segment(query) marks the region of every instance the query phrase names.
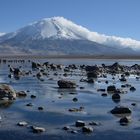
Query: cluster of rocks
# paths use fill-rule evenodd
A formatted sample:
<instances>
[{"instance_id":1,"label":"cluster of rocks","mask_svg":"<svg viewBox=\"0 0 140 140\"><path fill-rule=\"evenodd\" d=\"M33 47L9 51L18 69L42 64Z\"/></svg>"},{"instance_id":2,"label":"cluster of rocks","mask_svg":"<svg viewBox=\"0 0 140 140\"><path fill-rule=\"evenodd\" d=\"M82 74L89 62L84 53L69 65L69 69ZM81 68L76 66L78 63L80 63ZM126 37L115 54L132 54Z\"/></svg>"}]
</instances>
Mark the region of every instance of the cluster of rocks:
<instances>
[{"instance_id":1,"label":"cluster of rocks","mask_svg":"<svg viewBox=\"0 0 140 140\"><path fill-rule=\"evenodd\" d=\"M34 126L28 124L28 122L24 121L20 121L22 122L18 122L17 125L21 127L24 127L31 128L32 132L35 133L41 133L46 131L46 129L42 127Z\"/></svg>"},{"instance_id":2,"label":"cluster of rocks","mask_svg":"<svg viewBox=\"0 0 140 140\"><path fill-rule=\"evenodd\" d=\"M75 123L75 126L74 124L75 127L67 126L63 127L63 130L68 131L66 132L76 133L80 132L85 133L87 134L88 132L88 134L93 132L94 131L93 126L99 126L100 124L100 123L92 121L93 122L86 123L86 122L81 120L77 120Z\"/></svg>"}]
</instances>

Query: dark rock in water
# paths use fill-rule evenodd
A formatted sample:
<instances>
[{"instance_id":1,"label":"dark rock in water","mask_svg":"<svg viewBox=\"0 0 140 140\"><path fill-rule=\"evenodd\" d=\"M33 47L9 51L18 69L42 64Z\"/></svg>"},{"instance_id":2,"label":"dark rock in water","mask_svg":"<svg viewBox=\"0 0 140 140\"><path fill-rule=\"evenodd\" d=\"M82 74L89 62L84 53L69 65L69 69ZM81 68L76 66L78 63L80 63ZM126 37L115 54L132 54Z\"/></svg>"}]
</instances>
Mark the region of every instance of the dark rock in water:
<instances>
[{"instance_id":1,"label":"dark rock in water","mask_svg":"<svg viewBox=\"0 0 140 140\"><path fill-rule=\"evenodd\" d=\"M107 93L102 93L101 96L106 97L107 95Z\"/></svg>"},{"instance_id":2,"label":"dark rock in water","mask_svg":"<svg viewBox=\"0 0 140 140\"><path fill-rule=\"evenodd\" d=\"M130 76L130 73L128 72L123 73L126 75L124 76Z\"/></svg>"},{"instance_id":3,"label":"dark rock in water","mask_svg":"<svg viewBox=\"0 0 140 140\"><path fill-rule=\"evenodd\" d=\"M17 97L26 97L27 95L28 94L24 91L20 91L16 93Z\"/></svg>"},{"instance_id":4,"label":"dark rock in water","mask_svg":"<svg viewBox=\"0 0 140 140\"><path fill-rule=\"evenodd\" d=\"M125 85L121 85L122 88L125 88L127 86Z\"/></svg>"},{"instance_id":5,"label":"dark rock in water","mask_svg":"<svg viewBox=\"0 0 140 140\"><path fill-rule=\"evenodd\" d=\"M107 90L105 89L97 89L98 92L105 92Z\"/></svg>"},{"instance_id":6,"label":"dark rock in water","mask_svg":"<svg viewBox=\"0 0 140 140\"><path fill-rule=\"evenodd\" d=\"M122 79L118 79L122 82L126 82L128 80L124 77L120 78Z\"/></svg>"},{"instance_id":7,"label":"dark rock in water","mask_svg":"<svg viewBox=\"0 0 140 140\"><path fill-rule=\"evenodd\" d=\"M80 87L80 89L84 89L86 87Z\"/></svg>"},{"instance_id":8,"label":"dark rock in water","mask_svg":"<svg viewBox=\"0 0 140 140\"><path fill-rule=\"evenodd\" d=\"M14 68L14 75L15 75L19 76L21 73L20 69L18 68Z\"/></svg>"},{"instance_id":9,"label":"dark rock in water","mask_svg":"<svg viewBox=\"0 0 140 140\"><path fill-rule=\"evenodd\" d=\"M41 133L46 131L45 128L41 127L32 126L33 133Z\"/></svg>"},{"instance_id":10,"label":"dark rock in water","mask_svg":"<svg viewBox=\"0 0 140 140\"><path fill-rule=\"evenodd\" d=\"M28 103L28 104L25 105L31 107L34 105L32 103Z\"/></svg>"},{"instance_id":11,"label":"dark rock in water","mask_svg":"<svg viewBox=\"0 0 140 140\"><path fill-rule=\"evenodd\" d=\"M77 134L79 132L76 130L72 130L71 133L73 134Z\"/></svg>"},{"instance_id":12,"label":"dark rock in water","mask_svg":"<svg viewBox=\"0 0 140 140\"><path fill-rule=\"evenodd\" d=\"M93 121L88 124L90 125L97 126L102 125L98 122L95 122Z\"/></svg>"},{"instance_id":13,"label":"dark rock in water","mask_svg":"<svg viewBox=\"0 0 140 140\"><path fill-rule=\"evenodd\" d=\"M42 107L38 107L38 110L44 110L44 108Z\"/></svg>"},{"instance_id":14,"label":"dark rock in water","mask_svg":"<svg viewBox=\"0 0 140 140\"><path fill-rule=\"evenodd\" d=\"M73 98L73 101L76 102L78 101L78 98L74 97L76 98Z\"/></svg>"},{"instance_id":15,"label":"dark rock in water","mask_svg":"<svg viewBox=\"0 0 140 140\"><path fill-rule=\"evenodd\" d=\"M107 92L110 92L115 93L116 91L116 87L113 85L107 87Z\"/></svg>"},{"instance_id":16,"label":"dark rock in water","mask_svg":"<svg viewBox=\"0 0 140 140\"><path fill-rule=\"evenodd\" d=\"M41 67L41 64L33 62L32 63L32 67L33 69L37 69L37 68Z\"/></svg>"},{"instance_id":17,"label":"dark rock in water","mask_svg":"<svg viewBox=\"0 0 140 140\"><path fill-rule=\"evenodd\" d=\"M120 96L118 93L116 93L112 95L112 99L115 100L120 100L121 97Z\"/></svg>"},{"instance_id":18,"label":"dark rock in water","mask_svg":"<svg viewBox=\"0 0 140 140\"><path fill-rule=\"evenodd\" d=\"M106 81L104 82L107 84L110 82Z\"/></svg>"},{"instance_id":19,"label":"dark rock in water","mask_svg":"<svg viewBox=\"0 0 140 140\"><path fill-rule=\"evenodd\" d=\"M72 108L67 111L71 112L79 112L83 111L84 108L82 107L78 108Z\"/></svg>"},{"instance_id":20,"label":"dark rock in water","mask_svg":"<svg viewBox=\"0 0 140 140\"><path fill-rule=\"evenodd\" d=\"M85 126L85 122L80 120L77 120L75 124L76 127L81 127Z\"/></svg>"},{"instance_id":21,"label":"dark rock in water","mask_svg":"<svg viewBox=\"0 0 140 140\"><path fill-rule=\"evenodd\" d=\"M114 63L114 64L110 66L110 69L116 71L123 71L123 66L122 66L117 62Z\"/></svg>"},{"instance_id":22,"label":"dark rock in water","mask_svg":"<svg viewBox=\"0 0 140 140\"><path fill-rule=\"evenodd\" d=\"M89 72L94 71L99 71L99 67L97 66L87 66L86 65L85 70Z\"/></svg>"},{"instance_id":23,"label":"dark rock in water","mask_svg":"<svg viewBox=\"0 0 140 140\"><path fill-rule=\"evenodd\" d=\"M58 83L59 88L76 88L76 83L71 81L63 80L59 80Z\"/></svg>"},{"instance_id":24,"label":"dark rock in water","mask_svg":"<svg viewBox=\"0 0 140 140\"><path fill-rule=\"evenodd\" d=\"M39 79L44 76L43 75L40 71L39 73L36 74L36 77Z\"/></svg>"},{"instance_id":25,"label":"dark rock in water","mask_svg":"<svg viewBox=\"0 0 140 140\"><path fill-rule=\"evenodd\" d=\"M65 131L70 130L70 126L67 126L63 127L63 130L67 130Z\"/></svg>"},{"instance_id":26,"label":"dark rock in water","mask_svg":"<svg viewBox=\"0 0 140 140\"><path fill-rule=\"evenodd\" d=\"M127 117L122 117L124 118L121 118L119 122L120 122L120 125L129 125L127 124L131 122L131 118Z\"/></svg>"},{"instance_id":27,"label":"dark rock in water","mask_svg":"<svg viewBox=\"0 0 140 140\"><path fill-rule=\"evenodd\" d=\"M130 91L135 91L136 89L136 88L132 86L131 88L130 86Z\"/></svg>"},{"instance_id":28,"label":"dark rock in water","mask_svg":"<svg viewBox=\"0 0 140 140\"><path fill-rule=\"evenodd\" d=\"M83 128L82 126L82 131L85 133L89 133L93 132L93 128L89 126L84 126Z\"/></svg>"},{"instance_id":29,"label":"dark rock in water","mask_svg":"<svg viewBox=\"0 0 140 140\"><path fill-rule=\"evenodd\" d=\"M140 65L136 64L135 64L131 66L131 69L138 70L140 70Z\"/></svg>"},{"instance_id":30,"label":"dark rock in water","mask_svg":"<svg viewBox=\"0 0 140 140\"><path fill-rule=\"evenodd\" d=\"M94 83L94 80L93 79L89 79L88 78L87 83Z\"/></svg>"},{"instance_id":31,"label":"dark rock in water","mask_svg":"<svg viewBox=\"0 0 140 140\"><path fill-rule=\"evenodd\" d=\"M13 88L10 86L6 84L0 84L0 99L1 99L5 97L6 97L10 100L16 99L16 94Z\"/></svg>"},{"instance_id":32,"label":"dark rock in water","mask_svg":"<svg viewBox=\"0 0 140 140\"><path fill-rule=\"evenodd\" d=\"M87 72L87 77L90 78L97 78L98 76L97 72L93 71L91 72Z\"/></svg>"},{"instance_id":33,"label":"dark rock in water","mask_svg":"<svg viewBox=\"0 0 140 140\"><path fill-rule=\"evenodd\" d=\"M135 103L130 104L133 106L134 106L138 105Z\"/></svg>"},{"instance_id":34,"label":"dark rock in water","mask_svg":"<svg viewBox=\"0 0 140 140\"><path fill-rule=\"evenodd\" d=\"M33 99L34 98L36 98L36 95L31 95L30 97Z\"/></svg>"},{"instance_id":35,"label":"dark rock in water","mask_svg":"<svg viewBox=\"0 0 140 140\"><path fill-rule=\"evenodd\" d=\"M116 107L110 111L112 114L131 114L131 110L129 108L121 106L117 106L119 107Z\"/></svg>"}]
</instances>

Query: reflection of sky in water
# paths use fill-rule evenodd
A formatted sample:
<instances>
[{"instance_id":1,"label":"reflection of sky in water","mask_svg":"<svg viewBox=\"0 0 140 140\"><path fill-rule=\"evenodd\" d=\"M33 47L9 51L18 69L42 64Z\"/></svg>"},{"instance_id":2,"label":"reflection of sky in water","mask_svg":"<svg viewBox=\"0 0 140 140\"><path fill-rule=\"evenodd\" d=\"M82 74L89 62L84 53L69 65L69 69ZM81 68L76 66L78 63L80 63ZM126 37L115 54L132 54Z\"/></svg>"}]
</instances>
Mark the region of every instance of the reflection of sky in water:
<instances>
[{"instance_id":1,"label":"reflection of sky in water","mask_svg":"<svg viewBox=\"0 0 140 140\"><path fill-rule=\"evenodd\" d=\"M133 121L126 130L130 130L133 131L133 128L137 127L140 114L139 112L140 106L140 81L136 81L135 76L130 76L127 83L131 84L136 87L136 92L131 92L126 88L128 92L127 94L121 94L121 101L118 103L113 102L111 98L112 95L108 95L107 97L101 97L102 92L97 92L97 89L102 88L106 89L108 85L116 84L114 85L118 88L120 88L122 84L126 84L118 81L120 80L118 79L115 81L112 80L112 76L108 75L108 79L100 78L94 83L96 84L91 84L80 82L81 76L68 76L67 78L75 81L79 86L77 89L72 91L68 90L58 89L57 86L57 80L60 78L53 75L52 71L49 77L44 77L45 81L43 82L39 81L36 77L30 76L21 77L20 81L13 79L9 79L8 76L9 70L7 64L0 64L0 83L6 82L13 86L17 91L22 90L26 91L29 90L28 96L26 98L18 99L8 108L4 109L0 108L4 113L12 112L15 115L13 117L18 120L26 120L34 124L38 124L47 127L49 126L52 130L63 126L67 124L71 125L78 119L89 121L97 121L103 123L98 129L105 130L124 130L124 128L120 126L118 122L119 118L109 113L109 111L117 105L122 105L130 107L133 113L132 114ZM108 65L112 64L118 60L105 61L101 60L85 59L71 59L73 60L67 59L48 59L46 60L38 60L41 61L47 61L62 64L74 64L72 63L79 64L100 64L104 63ZM140 63L140 61L119 60L121 64L132 65L136 63ZM72 112L67 111L71 108L78 108L82 106L84 107L84 112ZM32 65L28 62L24 64L19 64L25 69L30 69L28 68ZM38 106L43 106L45 110L41 112L37 110ZM26 104L31 102L35 105L32 107L27 107ZM35 99L31 99L29 96L33 94L38 97ZM138 103L136 107L132 107L130 104L134 102ZM74 102L71 100L75 97L78 98L78 102ZM84 86L86 89L79 89L80 86ZM109 80L109 84L105 84L105 80ZM12 114L6 121L12 119ZM79 71L75 71L74 74L79 74ZM59 71L59 75L63 73L62 71ZM53 80L49 80L49 78L53 78ZM71 92L76 94L68 94ZM102 82L98 83L99 79ZM81 77L86 78L85 75ZM16 65L15 63L10 65ZM64 78L66 77L60 76ZM35 74L35 72L32 73Z\"/></svg>"}]
</instances>

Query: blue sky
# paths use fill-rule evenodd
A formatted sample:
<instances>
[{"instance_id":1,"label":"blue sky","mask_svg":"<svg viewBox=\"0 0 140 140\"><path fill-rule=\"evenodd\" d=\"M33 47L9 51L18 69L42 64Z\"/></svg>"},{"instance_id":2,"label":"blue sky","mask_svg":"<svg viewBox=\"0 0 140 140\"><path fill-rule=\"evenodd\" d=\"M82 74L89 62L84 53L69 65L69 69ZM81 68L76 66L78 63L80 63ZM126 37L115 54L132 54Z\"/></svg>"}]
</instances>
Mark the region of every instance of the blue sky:
<instances>
[{"instance_id":1,"label":"blue sky","mask_svg":"<svg viewBox=\"0 0 140 140\"><path fill-rule=\"evenodd\" d=\"M32 22L39 20L43 18L57 16L62 16L93 31L95 31L109 35L114 35L124 37L130 37L134 39L140 40L140 29L139 31L140 23L140 0L0 0L0 32L9 32L14 31L19 28L24 26Z\"/></svg>"}]
</instances>

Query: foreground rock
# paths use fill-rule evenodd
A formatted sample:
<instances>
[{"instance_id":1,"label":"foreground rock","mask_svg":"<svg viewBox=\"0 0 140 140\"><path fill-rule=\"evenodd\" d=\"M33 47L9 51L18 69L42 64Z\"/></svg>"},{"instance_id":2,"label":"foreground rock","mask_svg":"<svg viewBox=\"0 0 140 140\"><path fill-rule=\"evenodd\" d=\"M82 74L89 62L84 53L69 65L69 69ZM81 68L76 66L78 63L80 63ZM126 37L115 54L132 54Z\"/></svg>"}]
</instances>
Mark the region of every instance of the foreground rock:
<instances>
[{"instance_id":1,"label":"foreground rock","mask_svg":"<svg viewBox=\"0 0 140 140\"><path fill-rule=\"evenodd\" d=\"M71 81L63 80L59 80L58 83L59 88L76 88L76 83Z\"/></svg>"},{"instance_id":2,"label":"foreground rock","mask_svg":"<svg viewBox=\"0 0 140 140\"><path fill-rule=\"evenodd\" d=\"M109 92L114 93L116 92L116 87L113 85L111 85L107 87L107 92L111 93Z\"/></svg>"},{"instance_id":3,"label":"foreground rock","mask_svg":"<svg viewBox=\"0 0 140 140\"><path fill-rule=\"evenodd\" d=\"M23 121L21 122L20 122L16 125L21 126L27 126L29 124L27 122Z\"/></svg>"},{"instance_id":4,"label":"foreground rock","mask_svg":"<svg viewBox=\"0 0 140 140\"><path fill-rule=\"evenodd\" d=\"M82 129L83 132L85 133L89 133L93 132L93 128L89 126L84 126Z\"/></svg>"},{"instance_id":5,"label":"foreground rock","mask_svg":"<svg viewBox=\"0 0 140 140\"><path fill-rule=\"evenodd\" d=\"M41 127L32 126L33 133L41 133L46 131L45 128Z\"/></svg>"},{"instance_id":6,"label":"foreground rock","mask_svg":"<svg viewBox=\"0 0 140 140\"><path fill-rule=\"evenodd\" d=\"M76 127L81 127L85 126L85 122L80 120L77 120L75 124Z\"/></svg>"},{"instance_id":7,"label":"foreground rock","mask_svg":"<svg viewBox=\"0 0 140 140\"><path fill-rule=\"evenodd\" d=\"M12 100L16 99L16 93L12 87L6 84L1 84L0 87L0 99L5 98L9 98L7 99Z\"/></svg>"},{"instance_id":8,"label":"foreground rock","mask_svg":"<svg viewBox=\"0 0 140 140\"><path fill-rule=\"evenodd\" d=\"M129 117L124 117L122 118L121 118L119 122L120 122L120 125L127 125L131 122L131 118Z\"/></svg>"},{"instance_id":9,"label":"foreground rock","mask_svg":"<svg viewBox=\"0 0 140 140\"><path fill-rule=\"evenodd\" d=\"M129 108L121 106L117 107L116 107L110 111L112 114L131 114L131 110Z\"/></svg>"}]
</instances>

